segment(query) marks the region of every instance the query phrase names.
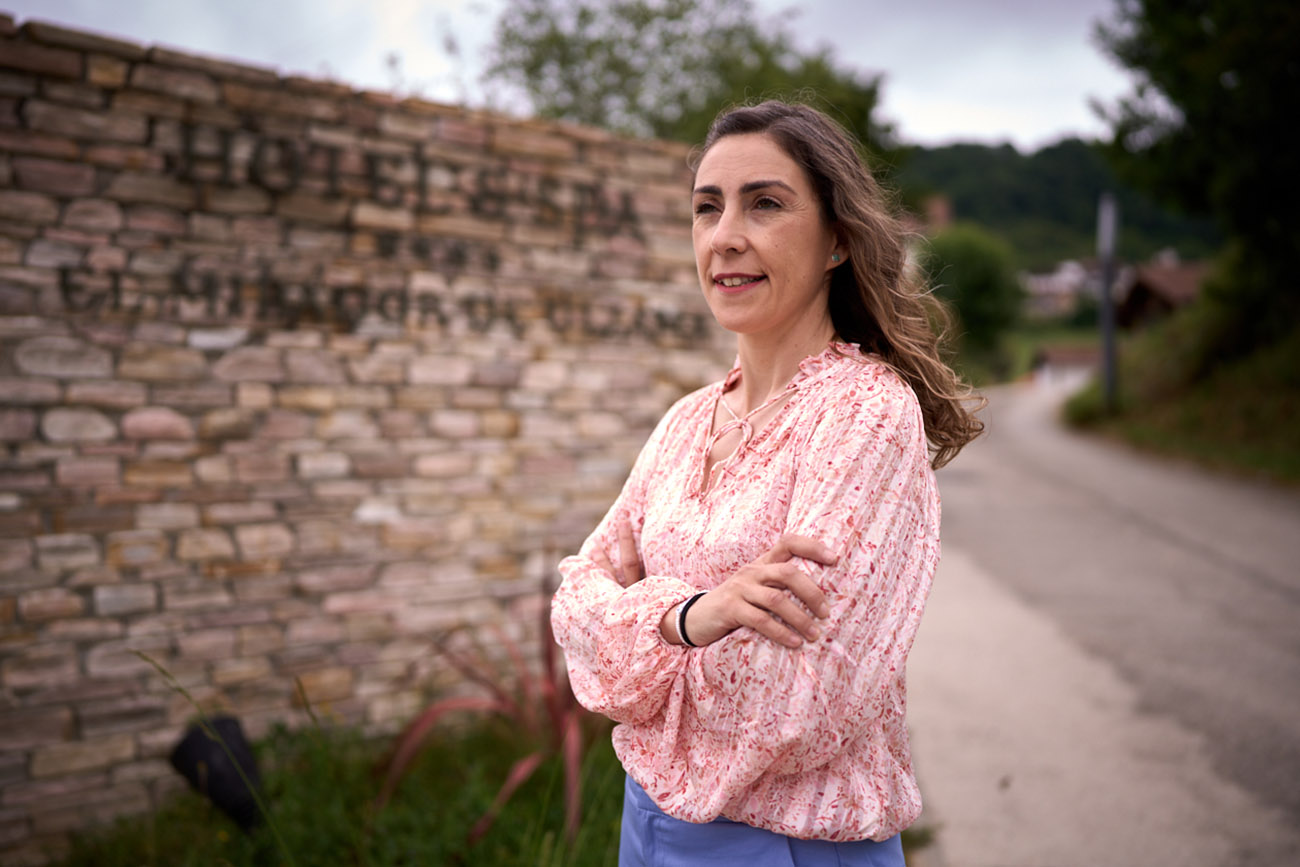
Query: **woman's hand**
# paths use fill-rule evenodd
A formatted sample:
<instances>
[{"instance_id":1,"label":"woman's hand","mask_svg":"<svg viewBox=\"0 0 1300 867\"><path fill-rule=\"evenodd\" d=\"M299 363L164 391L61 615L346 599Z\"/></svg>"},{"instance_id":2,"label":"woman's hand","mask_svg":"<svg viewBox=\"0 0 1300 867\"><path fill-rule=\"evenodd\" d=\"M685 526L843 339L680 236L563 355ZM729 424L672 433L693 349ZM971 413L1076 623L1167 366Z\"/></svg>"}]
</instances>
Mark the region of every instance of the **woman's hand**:
<instances>
[{"instance_id":1,"label":"woman's hand","mask_svg":"<svg viewBox=\"0 0 1300 867\"><path fill-rule=\"evenodd\" d=\"M618 549L616 553L616 563L611 561L604 551L596 551L593 555L594 562L612 576L622 587L627 588L644 577L644 572L630 523L625 519L618 521L617 534Z\"/></svg>"},{"instance_id":2,"label":"woman's hand","mask_svg":"<svg viewBox=\"0 0 1300 867\"><path fill-rule=\"evenodd\" d=\"M837 559L833 552L818 541L804 536L784 535L774 546L758 558L735 572L722 584L699 599L687 612L686 632L695 646L710 644L742 626L747 626L773 641L795 649L805 641L814 641L821 635L815 620L829 616L829 608L822 590L791 560L797 556L824 565L833 565ZM661 633L670 643L683 643L678 635L675 606L661 621Z\"/></svg>"}]
</instances>

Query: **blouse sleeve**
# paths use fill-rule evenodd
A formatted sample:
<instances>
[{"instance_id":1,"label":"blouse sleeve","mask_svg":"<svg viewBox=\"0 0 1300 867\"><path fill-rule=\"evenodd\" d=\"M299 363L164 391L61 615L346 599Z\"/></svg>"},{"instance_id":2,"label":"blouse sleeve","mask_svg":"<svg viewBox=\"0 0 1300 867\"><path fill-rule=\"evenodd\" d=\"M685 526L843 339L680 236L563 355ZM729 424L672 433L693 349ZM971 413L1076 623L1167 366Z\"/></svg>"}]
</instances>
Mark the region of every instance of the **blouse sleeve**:
<instances>
[{"instance_id":1,"label":"blouse sleeve","mask_svg":"<svg viewBox=\"0 0 1300 867\"><path fill-rule=\"evenodd\" d=\"M553 599L551 621L557 643L564 649L572 691L584 707L619 722L637 723L649 719L662 709L667 693L686 667L684 648L664 642L659 629L662 618L674 605L696 592L691 583L669 576L648 576L626 589L592 559L595 552L603 552L610 562L617 562L617 532L621 520L630 523L639 546L645 511L647 481L653 474L659 451L680 405L665 415L641 451L618 498L576 555L563 559L559 565L562 582Z\"/></svg>"},{"instance_id":2,"label":"blouse sleeve","mask_svg":"<svg viewBox=\"0 0 1300 867\"><path fill-rule=\"evenodd\" d=\"M832 614L821 623L822 637L792 650L744 628L689 654L680 715L691 735L681 740L665 731L688 754L676 792L704 815L716 815L726 802L765 773L786 774L819 768L872 730L880 731L883 717L900 712L892 685L901 677L938 559L939 505L918 403L908 387L890 377L872 377L834 398L808 438L799 461L785 531L819 539L839 555L831 567L798 560L827 595Z\"/></svg>"}]
</instances>

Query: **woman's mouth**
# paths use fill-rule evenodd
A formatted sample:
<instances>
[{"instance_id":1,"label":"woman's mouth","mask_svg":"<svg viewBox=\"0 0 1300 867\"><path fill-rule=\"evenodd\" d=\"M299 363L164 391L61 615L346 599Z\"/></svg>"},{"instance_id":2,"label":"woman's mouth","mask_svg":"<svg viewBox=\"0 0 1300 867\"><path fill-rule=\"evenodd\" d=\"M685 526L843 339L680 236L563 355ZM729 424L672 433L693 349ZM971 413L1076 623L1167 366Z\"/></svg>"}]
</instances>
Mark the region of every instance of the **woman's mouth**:
<instances>
[{"instance_id":1,"label":"woman's mouth","mask_svg":"<svg viewBox=\"0 0 1300 867\"><path fill-rule=\"evenodd\" d=\"M718 290L725 294L735 294L748 291L766 278L760 274L722 274L714 277L713 283Z\"/></svg>"}]
</instances>

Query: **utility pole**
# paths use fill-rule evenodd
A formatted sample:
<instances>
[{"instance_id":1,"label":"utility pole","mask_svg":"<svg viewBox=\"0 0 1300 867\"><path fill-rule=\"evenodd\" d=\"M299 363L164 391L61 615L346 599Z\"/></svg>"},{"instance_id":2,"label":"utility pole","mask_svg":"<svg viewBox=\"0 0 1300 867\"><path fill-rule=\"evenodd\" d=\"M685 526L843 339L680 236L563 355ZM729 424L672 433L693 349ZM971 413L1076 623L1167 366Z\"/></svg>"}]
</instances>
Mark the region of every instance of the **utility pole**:
<instances>
[{"instance_id":1,"label":"utility pole","mask_svg":"<svg viewBox=\"0 0 1300 867\"><path fill-rule=\"evenodd\" d=\"M1117 408L1116 391L1115 313L1111 289L1115 273L1115 251L1119 217L1118 206L1113 195L1105 191L1099 198L1097 229L1097 248L1101 269L1099 293L1100 311L1100 324L1102 335L1102 365L1104 406L1107 414L1113 414Z\"/></svg>"}]
</instances>

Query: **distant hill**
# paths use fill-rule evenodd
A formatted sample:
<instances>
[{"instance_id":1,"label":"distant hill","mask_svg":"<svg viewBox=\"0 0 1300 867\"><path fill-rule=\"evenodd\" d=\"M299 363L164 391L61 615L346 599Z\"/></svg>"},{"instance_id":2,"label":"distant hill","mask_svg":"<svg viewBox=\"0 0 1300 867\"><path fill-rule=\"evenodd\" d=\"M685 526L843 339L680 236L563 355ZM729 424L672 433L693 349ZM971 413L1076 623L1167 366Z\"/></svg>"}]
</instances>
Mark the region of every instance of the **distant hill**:
<instances>
[{"instance_id":1,"label":"distant hill","mask_svg":"<svg viewBox=\"0 0 1300 867\"><path fill-rule=\"evenodd\" d=\"M905 204L920 211L925 198L940 193L950 200L953 220L974 222L1000 235L1014 248L1019 268L1043 272L1061 260L1095 256L1096 207L1099 195L1106 190L1114 191L1121 207L1119 255L1127 261L1140 261L1165 248L1173 248L1185 259L1201 258L1215 251L1220 238L1210 222L1176 215L1120 184L1097 146L1076 138L1069 138L1026 156L1010 145L994 146L959 144L934 148L908 147L889 180L901 190Z\"/></svg>"}]
</instances>

